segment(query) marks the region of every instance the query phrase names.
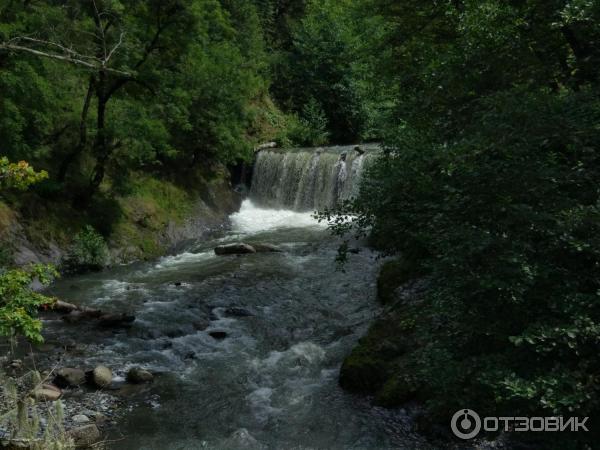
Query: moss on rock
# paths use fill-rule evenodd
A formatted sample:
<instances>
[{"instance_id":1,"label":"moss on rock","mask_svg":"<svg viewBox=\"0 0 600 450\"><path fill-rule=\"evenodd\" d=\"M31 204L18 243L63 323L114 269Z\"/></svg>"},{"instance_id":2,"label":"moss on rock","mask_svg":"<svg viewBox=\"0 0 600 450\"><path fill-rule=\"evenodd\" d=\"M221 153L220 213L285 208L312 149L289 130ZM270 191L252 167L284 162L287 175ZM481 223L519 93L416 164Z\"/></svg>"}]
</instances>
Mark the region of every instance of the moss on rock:
<instances>
[{"instance_id":1,"label":"moss on rock","mask_svg":"<svg viewBox=\"0 0 600 450\"><path fill-rule=\"evenodd\" d=\"M385 383L386 377L386 362L368 353L368 349L357 347L353 351L344 361L341 368L339 382L342 387L350 391L367 393L372 392L378 389Z\"/></svg>"},{"instance_id":2,"label":"moss on rock","mask_svg":"<svg viewBox=\"0 0 600 450\"><path fill-rule=\"evenodd\" d=\"M416 265L405 259L402 258L389 261L383 264L378 277L377 284L377 296L379 301L384 305L392 303L395 298L395 292L397 288L419 276L421 272Z\"/></svg>"},{"instance_id":3,"label":"moss on rock","mask_svg":"<svg viewBox=\"0 0 600 450\"><path fill-rule=\"evenodd\" d=\"M390 408L401 405L413 399L416 395L418 391L418 385L414 379L410 376L410 372L404 370L400 368L395 368L390 376L385 383L376 393L374 403L377 405Z\"/></svg>"}]
</instances>

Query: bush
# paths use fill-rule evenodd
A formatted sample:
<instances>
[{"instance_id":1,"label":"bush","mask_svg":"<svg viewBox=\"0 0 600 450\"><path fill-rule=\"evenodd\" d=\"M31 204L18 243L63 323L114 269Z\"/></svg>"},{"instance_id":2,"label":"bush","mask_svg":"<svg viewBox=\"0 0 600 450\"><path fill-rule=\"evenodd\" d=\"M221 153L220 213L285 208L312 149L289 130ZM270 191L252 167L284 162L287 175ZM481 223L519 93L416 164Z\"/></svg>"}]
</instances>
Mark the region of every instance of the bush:
<instances>
[{"instance_id":1,"label":"bush","mask_svg":"<svg viewBox=\"0 0 600 450\"><path fill-rule=\"evenodd\" d=\"M329 141L328 122L322 109L316 100L312 99L304 106L300 117L293 115L289 116L286 133L283 139L282 139L284 146L318 146L327 144Z\"/></svg>"},{"instance_id":2,"label":"bush","mask_svg":"<svg viewBox=\"0 0 600 450\"><path fill-rule=\"evenodd\" d=\"M36 317L40 307L50 306L55 300L32 290L32 285L36 280L45 285L49 284L58 274L53 267L44 265L33 265L23 269L13 269L0 272L0 335L11 337L22 335L31 341L37 343L44 342L41 334L42 324Z\"/></svg>"},{"instance_id":3,"label":"bush","mask_svg":"<svg viewBox=\"0 0 600 450\"><path fill-rule=\"evenodd\" d=\"M76 235L64 262L64 268L69 272L81 272L102 270L107 265L109 256L107 244L103 236L98 233L92 226L88 225Z\"/></svg>"}]
</instances>

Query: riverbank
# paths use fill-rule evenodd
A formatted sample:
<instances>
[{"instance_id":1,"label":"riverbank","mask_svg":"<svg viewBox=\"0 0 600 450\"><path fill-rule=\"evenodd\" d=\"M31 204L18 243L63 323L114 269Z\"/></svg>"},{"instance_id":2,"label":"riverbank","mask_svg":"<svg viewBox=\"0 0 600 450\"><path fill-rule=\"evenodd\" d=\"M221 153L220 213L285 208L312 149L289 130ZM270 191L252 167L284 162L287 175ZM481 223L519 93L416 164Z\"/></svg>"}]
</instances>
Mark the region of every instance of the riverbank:
<instances>
[{"instance_id":1,"label":"riverbank","mask_svg":"<svg viewBox=\"0 0 600 450\"><path fill-rule=\"evenodd\" d=\"M112 265L156 258L176 249L188 240L205 236L223 227L231 213L239 208L242 198L233 190L228 170L223 166L217 165L207 170L183 171L179 177L154 177L139 173L131 177L126 186L121 186L118 190L110 181L94 201L83 210L67 199L59 199L47 194L29 193L0 200L0 240L3 250L0 256L7 265L25 265L29 263L49 263L60 265L68 255L74 237L88 225L92 226L105 238L109 251L107 264Z\"/></svg>"}]
</instances>

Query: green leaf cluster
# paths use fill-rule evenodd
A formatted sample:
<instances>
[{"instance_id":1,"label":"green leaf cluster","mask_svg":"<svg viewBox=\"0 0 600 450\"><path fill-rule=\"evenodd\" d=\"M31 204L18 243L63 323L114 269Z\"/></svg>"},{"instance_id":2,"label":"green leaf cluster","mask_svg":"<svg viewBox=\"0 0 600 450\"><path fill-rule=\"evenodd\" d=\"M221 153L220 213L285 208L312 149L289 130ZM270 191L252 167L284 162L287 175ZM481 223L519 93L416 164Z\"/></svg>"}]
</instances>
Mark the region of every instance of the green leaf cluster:
<instances>
[{"instance_id":1,"label":"green leaf cluster","mask_svg":"<svg viewBox=\"0 0 600 450\"><path fill-rule=\"evenodd\" d=\"M11 337L22 335L31 341L38 343L43 342L41 321L37 318L38 309L42 307L50 307L54 303L54 299L33 290L32 285L37 282L47 286L58 274L53 267L45 265L32 265L24 269L13 269L0 272L0 335Z\"/></svg>"}]
</instances>

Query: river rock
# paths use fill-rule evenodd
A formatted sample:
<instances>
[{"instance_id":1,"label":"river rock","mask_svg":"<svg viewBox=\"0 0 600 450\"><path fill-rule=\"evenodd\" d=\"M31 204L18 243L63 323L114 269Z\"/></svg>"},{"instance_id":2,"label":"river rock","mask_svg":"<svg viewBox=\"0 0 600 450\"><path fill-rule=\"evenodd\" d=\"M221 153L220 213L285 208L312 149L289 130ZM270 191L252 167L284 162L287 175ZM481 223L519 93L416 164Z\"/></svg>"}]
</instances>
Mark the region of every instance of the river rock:
<instances>
[{"instance_id":1,"label":"river rock","mask_svg":"<svg viewBox=\"0 0 600 450\"><path fill-rule=\"evenodd\" d=\"M68 436L73 439L74 442L77 447L89 447L91 446L100 440L100 432L95 424L89 424L87 425L81 426L74 428L67 432Z\"/></svg>"},{"instance_id":2,"label":"river rock","mask_svg":"<svg viewBox=\"0 0 600 450\"><path fill-rule=\"evenodd\" d=\"M81 414L77 414L71 418L72 422L78 424L85 424L90 422L91 420L85 415Z\"/></svg>"},{"instance_id":3,"label":"river rock","mask_svg":"<svg viewBox=\"0 0 600 450\"><path fill-rule=\"evenodd\" d=\"M208 333L210 334L209 335L215 339L220 340L224 339L228 336L226 332L224 331L212 331Z\"/></svg>"},{"instance_id":4,"label":"river rock","mask_svg":"<svg viewBox=\"0 0 600 450\"><path fill-rule=\"evenodd\" d=\"M271 253L275 252L278 253L283 251L276 246L272 244L265 243L261 243L259 244L252 244L252 246L258 254L259 253Z\"/></svg>"},{"instance_id":5,"label":"river rock","mask_svg":"<svg viewBox=\"0 0 600 450\"><path fill-rule=\"evenodd\" d=\"M101 388L107 387L111 384L112 380L112 371L108 367L102 366L97 366L92 373L92 380L95 385Z\"/></svg>"},{"instance_id":6,"label":"river rock","mask_svg":"<svg viewBox=\"0 0 600 450\"><path fill-rule=\"evenodd\" d=\"M230 307L225 310L225 315L229 317L249 317L254 315L251 312L244 308L238 307Z\"/></svg>"},{"instance_id":7,"label":"river rock","mask_svg":"<svg viewBox=\"0 0 600 450\"><path fill-rule=\"evenodd\" d=\"M138 367L134 367L129 370L126 377L127 381L134 384L139 384L143 383L152 382L154 377L152 373L144 369Z\"/></svg>"},{"instance_id":8,"label":"river rock","mask_svg":"<svg viewBox=\"0 0 600 450\"><path fill-rule=\"evenodd\" d=\"M249 254L256 253L256 250L251 246L247 244L243 243L237 243L235 244L231 244L219 246L214 249L215 255L228 255L245 254Z\"/></svg>"},{"instance_id":9,"label":"river rock","mask_svg":"<svg viewBox=\"0 0 600 450\"><path fill-rule=\"evenodd\" d=\"M37 401L55 401L59 399L62 395L62 391L57 387L53 385L49 384L43 384L40 386L35 388L32 393L33 398Z\"/></svg>"},{"instance_id":10,"label":"river rock","mask_svg":"<svg viewBox=\"0 0 600 450\"><path fill-rule=\"evenodd\" d=\"M71 387L76 387L80 385L85 383L85 373L83 370L75 368L63 368L59 369L55 378L54 383L58 386L62 388Z\"/></svg>"}]
</instances>

